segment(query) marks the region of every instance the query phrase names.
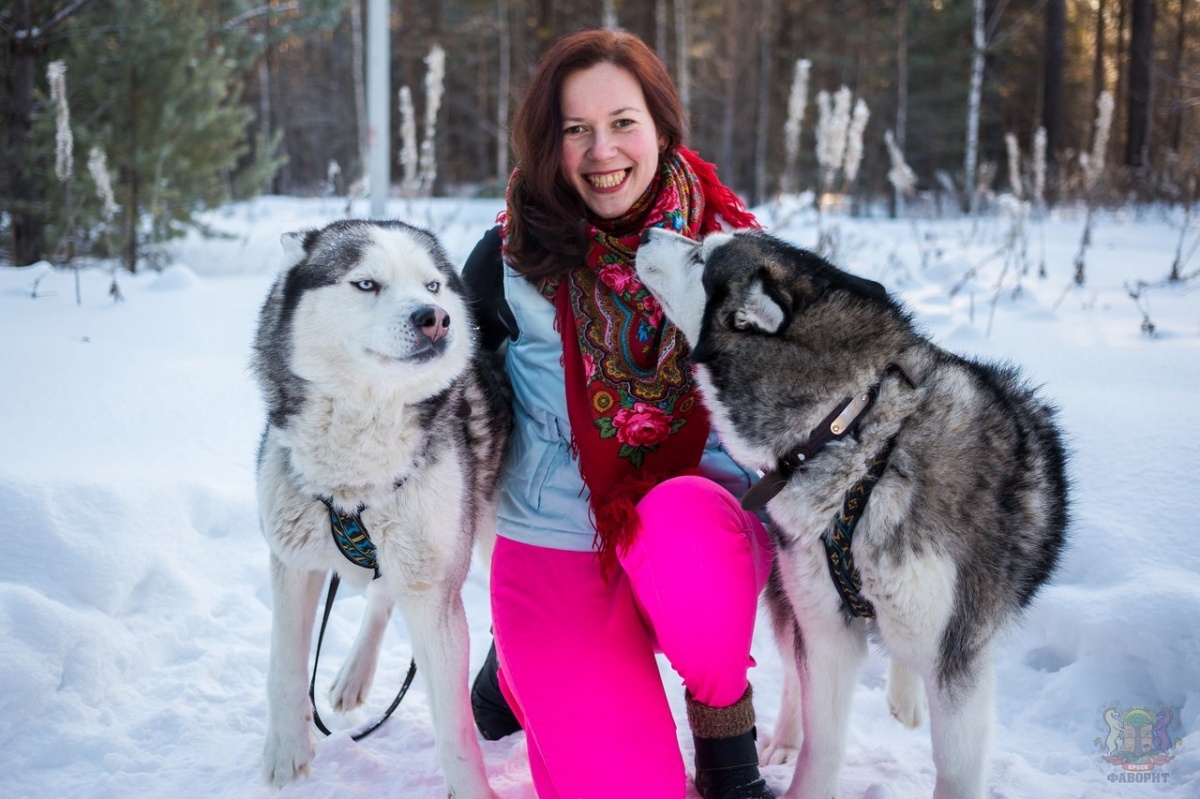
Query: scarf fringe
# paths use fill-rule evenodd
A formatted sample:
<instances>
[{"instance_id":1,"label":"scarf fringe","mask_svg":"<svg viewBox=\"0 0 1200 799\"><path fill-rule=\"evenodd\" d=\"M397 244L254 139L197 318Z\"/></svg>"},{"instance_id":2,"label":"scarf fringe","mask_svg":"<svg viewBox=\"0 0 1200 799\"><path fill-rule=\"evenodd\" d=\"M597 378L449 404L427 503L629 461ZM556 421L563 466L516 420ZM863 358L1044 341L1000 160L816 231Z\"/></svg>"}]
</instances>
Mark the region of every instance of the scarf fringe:
<instances>
[{"instance_id":1,"label":"scarf fringe","mask_svg":"<svg viewBox=\"0 0 1200 799\"><path fill-rule=\"evenodd\" d=\"M702 159L698 153L681 146L678 151L697 177L701 185L705 208L700 232L704 234L725 230L719 219L722 219L734 229L761 229L761 225L738 196L729 188L720 182L715 165Z\"/></svg>"},{"instance_id":2,"label":"scarf fringe","mask_svg":"<svg viewBox=\"0 0 1200 799\"><path fill-rule=\"evenodd\" d=\"M626 479L599 498L594 493L590 505L592 519L596 530L593 542L600 563L602 576L607 580L619 566L619 560L629 549L636 539L641 527L641 519L636 506L648 493L661 483L672 478L700 474L698 467L671 473L642 473Z\"/></svg>"}]
</instances>

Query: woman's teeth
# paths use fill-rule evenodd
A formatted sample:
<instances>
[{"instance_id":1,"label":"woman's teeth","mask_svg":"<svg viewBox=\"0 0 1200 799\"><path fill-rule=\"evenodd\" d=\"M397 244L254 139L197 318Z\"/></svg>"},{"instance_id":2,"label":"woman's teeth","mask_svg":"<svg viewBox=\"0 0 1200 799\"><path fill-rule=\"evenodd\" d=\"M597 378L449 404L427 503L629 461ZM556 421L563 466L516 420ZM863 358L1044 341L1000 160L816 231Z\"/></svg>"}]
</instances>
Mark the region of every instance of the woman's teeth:
<instances>
[{"instance_id":1,"label":"woman's teeth","mask_svg":"<svg viewBox=\"0 0 1200 799\"><path fill-rule=\"evenodd\" d=\"M613 188L621 184L627 173L626 169L620 171L603 174L593 174L587 176L588 182L595 187L601 189Z\"/></svg>"}]
</instances>

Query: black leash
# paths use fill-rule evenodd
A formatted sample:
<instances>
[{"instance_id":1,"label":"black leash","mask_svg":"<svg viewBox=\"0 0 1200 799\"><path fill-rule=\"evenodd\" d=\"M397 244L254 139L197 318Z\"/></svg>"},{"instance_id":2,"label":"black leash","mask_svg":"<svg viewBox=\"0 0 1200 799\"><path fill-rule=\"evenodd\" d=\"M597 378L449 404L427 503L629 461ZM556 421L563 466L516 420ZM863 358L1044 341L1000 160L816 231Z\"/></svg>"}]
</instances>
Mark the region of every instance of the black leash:
<instances>
[{"instance_id":1,"label":"black leash","mask_svg":"<svg viewBox=\"0 0 1200 799\"><path fill-rule=\"evenodd\" d=\"M380 577L376 556L376 550L367 530L361 520L362 506L352 515L337 510L329 498L319 497L329 510L332 536L341 553L355 565L373 570L375 580ZM315 686L322 644L334 601L340 584L340 579L335 570L330 577L322 619L318 635L311 676L309 695L312 708L314 725L327 737L332 734L319 715L315 699ZM413 658L405 679L397 695L381 717L367 727L351 735L352 740L359 741L378 729L393 713L401 702L415 677L417 666Z\"/></svg>"},{"instance_id":2,"label":"black leash","mask_svg":"<svg viewBox=\"0 0 1200 799\"><path fill-rule=\"evenodd\" d=\"M313 714L314 725L327 737L332 734L319 716L315 699L315 683L323 638L340 582L338 575L333 571L330 578L323 615L317 642L309 693ZM417 670L415 660L412 660L406 677L397 695L381 717L367 727L351 735L352 740L358 741L368 736L382 725L393 713L402 701L414 678Z\"/></svg>"}]
</instances>

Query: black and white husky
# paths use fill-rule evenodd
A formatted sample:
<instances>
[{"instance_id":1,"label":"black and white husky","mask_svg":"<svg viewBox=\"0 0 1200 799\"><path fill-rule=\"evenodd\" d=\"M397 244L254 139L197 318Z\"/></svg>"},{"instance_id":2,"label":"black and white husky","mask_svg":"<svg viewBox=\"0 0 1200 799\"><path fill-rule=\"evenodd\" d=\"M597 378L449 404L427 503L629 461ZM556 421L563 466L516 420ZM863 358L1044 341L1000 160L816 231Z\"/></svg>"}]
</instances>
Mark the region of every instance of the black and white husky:
<instances>
[{"instance_id":1,"label":"black and white husky","mask_svg":"<svg viewBox=\"0 0 1200 799\"><path fill-rule=\"evenodd\" d=\"M460 592L477 542L488 556L494 538L495 488L512 414L498 367L478 351L463 283L433 234L398 222L340 221L321 229L284 235L287 263L262 308L252 364L267 403L268 419L258 458L258 494L262 529L270 547L273 618L268 684L269 723L263 758L263 777L278 785L306 772L314 753L307 661L323 575L332 569L349 584L367 588L368 606L362 629L330 692L332 707L345 711L361 704L373 678L377 655L394 601L399 606L411 631L414 659L427 680L437 749L451 797L491 797L468 701L468 626ZM354 535L356 563L335 542L334 529L363 527L370 541Z\"/></svg>"},{"instance_id":2,"label":"black and white husky","mask_svg":"<svg viewBox=\"0 0 1200 799\"><path fill-rule=\"evenodd\" d=\"M777 729L762 757L767 764L797 760L787 798L826 799L835 796L851 698L870 635L883 643L893 660L887 695L893 715L911 727L922 723L922 681L929 710L938 799L980 799L984 794L994 686L993 646L1000 629L1018 617L1058 562L1068 516L1064 450L1052 410L1013 370L963 359L933 345L915 331L909 317L879 284L845 273L814 255L758 232L712 235L700 243L658 229L646 235L637 255L637 272L690 343L702 394L724 444L742 464L765 470L763 480L743 504L767 504L777 556L767 595L785 663L794 659L797 669L786 680Z\"/></svg>"}]
</instances>

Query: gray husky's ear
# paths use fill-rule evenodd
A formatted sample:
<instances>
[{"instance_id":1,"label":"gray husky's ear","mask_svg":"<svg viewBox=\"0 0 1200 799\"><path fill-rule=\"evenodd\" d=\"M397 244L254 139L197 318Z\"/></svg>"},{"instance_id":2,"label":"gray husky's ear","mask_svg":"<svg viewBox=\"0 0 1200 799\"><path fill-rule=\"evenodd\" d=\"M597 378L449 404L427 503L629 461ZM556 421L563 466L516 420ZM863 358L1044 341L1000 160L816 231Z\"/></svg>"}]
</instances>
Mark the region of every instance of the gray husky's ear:
<instances>
[{"instance_id":1,"label":"gray husky's ear","mask_svg":"<svg viewBox=\"0 0 1200 799\"><path fill-rule=\"evenodd\" d=\"M280 239L284 254L284 260L281 266L281 270L287 270L301 261L305 256L304 241L308 231L293 231L281 235Z\"/></svg>"},{"instance_id":2,"label":"gray husky's ear","mask_svg":"<svg viewBox=\"0 0 1200 799\"><path fill-rule=\"evenodd\" d=\"M787 318L786 312L766 290L762 279L758 278L750 285L740 306L734 315L734 326L738 329L753 328L769 334L777 334Z\"/></svg>"}]
</instances>

